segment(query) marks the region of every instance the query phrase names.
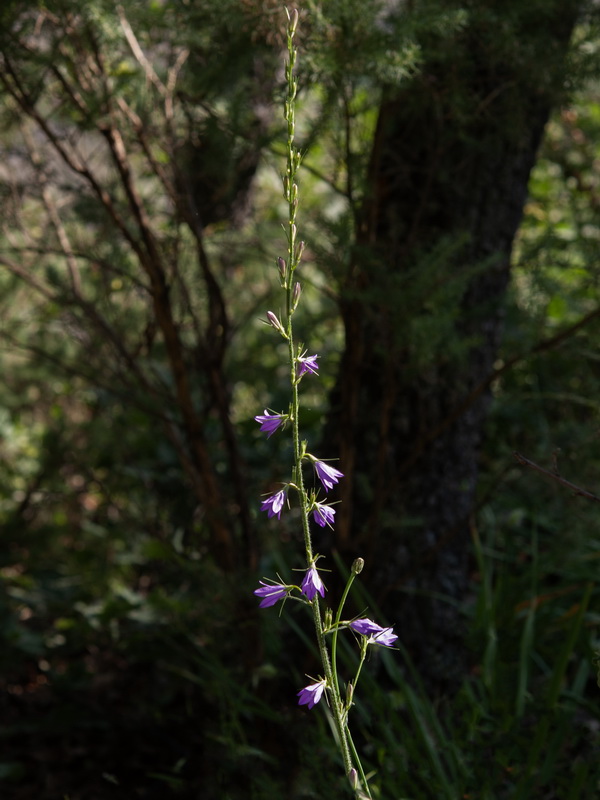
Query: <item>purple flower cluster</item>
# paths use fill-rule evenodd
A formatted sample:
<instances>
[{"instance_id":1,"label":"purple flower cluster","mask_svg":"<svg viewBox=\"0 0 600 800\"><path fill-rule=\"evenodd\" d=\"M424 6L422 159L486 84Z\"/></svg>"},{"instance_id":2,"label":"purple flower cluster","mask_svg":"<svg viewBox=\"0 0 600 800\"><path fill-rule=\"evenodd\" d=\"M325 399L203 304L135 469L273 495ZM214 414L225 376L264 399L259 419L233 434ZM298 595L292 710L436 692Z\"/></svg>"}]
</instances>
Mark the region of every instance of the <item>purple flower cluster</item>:
<instances>
[{"instance_id":1,"label":"purple flower cluster","mask_svg":"<svg viewBox=\"0 0 600 800\"><path fill-rule=\"evenodd\" d=\"M260 581L260 586L253 593L260 598L260 609L276 605L280 600L285 601L292 591L299 590L308 602L312 603L318 595L324 599L326 588L313 561L306 571L300 587L279 582L270 582ZM302 457L313 462L316 474L326 494L333 489L343 476L342 472L309 454L304 453ZM334 522L336 512L332 506L318 501L313 491L309 500L308 511L312 516L314 522L321 527L331 526ZM290 419L290 414L276 414L266 410L253 418L259 423L261 431L269 438L285 423ZM261 511L266 511L269 518L280 517L287 499L287 492L291 484L286 484L283 488L265 498L261 503ZM305 705L311 710L320 700L326 687L326 680L322 679L298 691L299 705ZM308 355L304 353L295 357L297 382L306 374L318 375L318 354ZM273 313L268 312L268 321L275 328L286 335L278 319ZM383 630L376 626L378 631L369 631L369 635L382 634ZM357 632L362 632L356 627Z\"/></svg>"}]
</instances>

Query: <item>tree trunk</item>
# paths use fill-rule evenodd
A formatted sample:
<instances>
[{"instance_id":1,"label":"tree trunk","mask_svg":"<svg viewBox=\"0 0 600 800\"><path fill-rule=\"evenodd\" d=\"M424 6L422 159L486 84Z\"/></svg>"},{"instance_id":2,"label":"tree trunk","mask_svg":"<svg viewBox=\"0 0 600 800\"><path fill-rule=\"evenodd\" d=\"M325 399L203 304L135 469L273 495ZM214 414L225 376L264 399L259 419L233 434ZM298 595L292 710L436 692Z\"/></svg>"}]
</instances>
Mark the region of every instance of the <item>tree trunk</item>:
<instances>
[{"instance_id":1,"label":"tree trunk","mask_svg":"<svg viewBox=\"0 0 600 800\"><path fill-rule=\"evenodd\" d=\"M423 43L425 61L418 76L396 95L383 97L368 176L367 199L360 214L355 259L341 298L346 340L339 378L332 397L329 437L333 430L346 480L342 484L335 545L350 558L360 554L366 558L365 581L389 620L395 624L427 685L442 690L456 684L465 669L462 610L468 586L469 520L473 507L483 426L488 405L487 392L479 391L491 371L498 352L511 249L526 197L528 179L551 107L557 101L566 51L578 5L568 1L513 5L512 15L489 0L469 15L466 26Z\"/></svg>"}]
</instances>

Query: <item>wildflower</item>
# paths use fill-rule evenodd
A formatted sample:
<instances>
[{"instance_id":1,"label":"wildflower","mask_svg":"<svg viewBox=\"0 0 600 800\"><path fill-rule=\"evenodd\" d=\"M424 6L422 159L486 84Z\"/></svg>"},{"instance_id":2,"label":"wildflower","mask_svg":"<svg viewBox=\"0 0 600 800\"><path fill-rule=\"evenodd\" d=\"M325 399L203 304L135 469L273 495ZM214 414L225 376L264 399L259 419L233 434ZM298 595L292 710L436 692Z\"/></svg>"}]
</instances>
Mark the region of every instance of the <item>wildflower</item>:
<instances>
[{"instance_id":1,"label":"wildflower","mask_svg":"<svg viewBox=\"0 0 600 800\"><path fill-rule=\"evenodd\" d=\"M340 478L344 476L342 472L320 461L316 460L314 463L315 470L326 492L333 488L334 485L338 483Z\"/></svg>"},{"instance_id":2,"label":"wildflower","mask_svg":"<svg viewBox=\"0 0 600 800\"><path fill-rule=\"evenodd\" d=\"M304 577L301 587L301 591L307 598L311 602L318 592L324 598L325 587L315 566L313 564L307 571Z\"/></svg>"},{"instance_id":3,"label":"wildflower","mask_svg":"<svg viewBox=\"0 0 600 800\"><path fill-rule=\"evenodd\" d=\"M269 519L275 516L280 519L282 510L286 497L287 487L285 487L278 492L270 496L263 501L261 505L261 511L267 511Z\"/></svg>"},{"instance_id":4,"label":"wildflower","mask_svg":"<svg viewBox=\"0 0 600 800\"><path fill-rule=\"evenodd\" d=\"M326 525L330 525L334 522L335 510L331 506L315 501L312 510L314 520L319 526L324 527Z\"/></svg>"},{"instance_id":5,"label":"wildflower","mask_svg":"<svg viewBox=\"0 0 600 800\"><path fill-rule=\"evenodd\" d=\"M287 415L279 414L271 414L265 409L263 415L258 415L254 417L254 420L260 423L260 430L266 432L267 432L267 439L275 432L287 417Z\"/></svg>"},{"instance_id":6,"label":"wildflower","mask_svg":"<svg viewBox=\"0 0 600 800\"><path fill-rule=\"evenodd\" d=\"M360 634L368 637L368 643L382 645L390 648L399 637L393 633L393 627L384 628L367 618L355 620L348 626Z\"/></svg>"},{"instance_id":7,"label":"wildflower","mask_svg":"<svg viewBox=\"0 0 600 800\"><path fill-rule=\"evenodd\" d=\"M297 377L301 378L305 373L309 372L312 374L318 375L318 365L316 362L318 358L317 354L308 357L300 356L297 357L298 367Z\"/></svg>"},{"instance_id":8,"label":"wildflower","mask_svg":"<svg viewBox=\"0 0 600 800\"><path fill-rule=\"evenodd\" d=\"M288 588L286 585L278 583L268 584L263 581L258 581L263 585L253 592L257 596L262 598L259 607L264 608L275 605L278 601L288 596Z\"/></svg>"},{"instance_id":9,"label":"wildflower","mask_svg":"<svg viewBox=\"0 0 600 800\"><path fill-rule=\"evenodd\" d=\"M320 700L326 685L326 681L324 679L316 683L303 688L296 694L300 697L298 704L301 705L307 705L308 709L312 709Z\"/></svg>"}]
</instances>

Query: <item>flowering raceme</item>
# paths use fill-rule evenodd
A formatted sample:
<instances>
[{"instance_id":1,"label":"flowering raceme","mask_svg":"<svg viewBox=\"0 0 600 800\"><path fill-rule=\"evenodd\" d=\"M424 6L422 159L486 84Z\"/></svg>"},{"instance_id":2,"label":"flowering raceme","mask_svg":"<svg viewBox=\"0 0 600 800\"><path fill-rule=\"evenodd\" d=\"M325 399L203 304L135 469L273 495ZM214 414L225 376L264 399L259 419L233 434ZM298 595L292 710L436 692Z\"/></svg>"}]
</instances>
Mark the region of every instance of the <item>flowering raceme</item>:
<instances>
[{"instance_id":1,"label":"flowering raceme","mask_svg":"<svg viewBox=\"0 0 600 800\"><path fill-rule=\"evenodd\" d=\"M380 626L367 618L352 621L348 626L358 633L368 638L368 644L378 644L390 648L399 637L393 633L393 628L389 627L385 628Z\"/></svg>"},{"instance_id":2,"label":"flowering raceme","mask_svg":"<svg viewBox=\"0 0 600 800\"><path fill-rule=\"evenodd\" d=\"M309 601L312 601L318 592L324 598L325 589L324 585L315 566L313 564L305 574L301 587L301 591L307 597Z\"/></svg>"},{"instance_id":3,"label":"flowering raceme","mask_svg":"<svg viewBox=\"0 0 600 800\"><path fill-rule=\"evenodd\" d=\"M299 697L298 705L307 705L308 709L312 709L320 700L326 685L326 680L322 680L317 683L305 687L297 693Z\"/></svg>"},{"instance_id":4,"label":"flowering raceme","mask_svg":"<svg viewBox=\"0 0 600 800\"><path fill-rule=\"evenodd\" d=\"M271 414L265 409L263 415L258 415L253 418L260 423L260 430L263 432L267 432L267 438L269 438L279 427L286 418L286 415L280 414Z\"/></svg>"},{"instance_id":5,"label":"flowering raceme","mask_svg":"<svg viewBox=\"0 0 600 800\"><path fill-rule=\"evenodd\" d=\"M268 511L268 517L271 518L275 516L279 519L281 518L281 513L286 497L287 487L284 487L283 489L267 498L261 503L261 511Z\"/></svg>"},{"instance_id":6,"label":"flowering raceme","mask_svg":"<svg viewBox=\"0 0 600 800\"><path fill-rule=\"evenodd\" d=\"M259 607L264 608L275 605L278 601L288 596L288 588L286 585L278 583L268 584L263 581L258 581L263 585L253 592L255 595L262 598Z\"/></svg>"},{"instance_id":7,"label":"flowering raceme","mask_svg":"<svg viewBox=\"0 0 600 800\"><path fill-rule=\"evenodd\" d=\"M343 473L321 461L315 460L314 465L315 470L326 492L333 488L339 481L339 479L343 477Z\"/></svg>"}]
</instances>

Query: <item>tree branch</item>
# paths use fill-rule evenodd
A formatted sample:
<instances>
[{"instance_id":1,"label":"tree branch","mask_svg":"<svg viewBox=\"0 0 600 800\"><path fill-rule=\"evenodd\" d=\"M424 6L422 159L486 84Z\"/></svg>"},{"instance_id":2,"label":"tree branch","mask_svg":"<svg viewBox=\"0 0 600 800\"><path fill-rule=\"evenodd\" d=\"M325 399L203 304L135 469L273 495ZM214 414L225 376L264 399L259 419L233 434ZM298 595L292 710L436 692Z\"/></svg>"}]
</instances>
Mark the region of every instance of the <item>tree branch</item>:
<instances>
[{"instance_id":1,"label":"tree branch","mask_svg":"<svg viewBox=\"0 0 600 800\"><path fill-rule=\"evenodd\" d=\"M556 472L550 471L536 464L516 451L512 454L517 462L538 472L572 491L577 496L583 497L592 501L600 503L600 497L574 484L562 477Z\"/></svg>"}]
</instances>

